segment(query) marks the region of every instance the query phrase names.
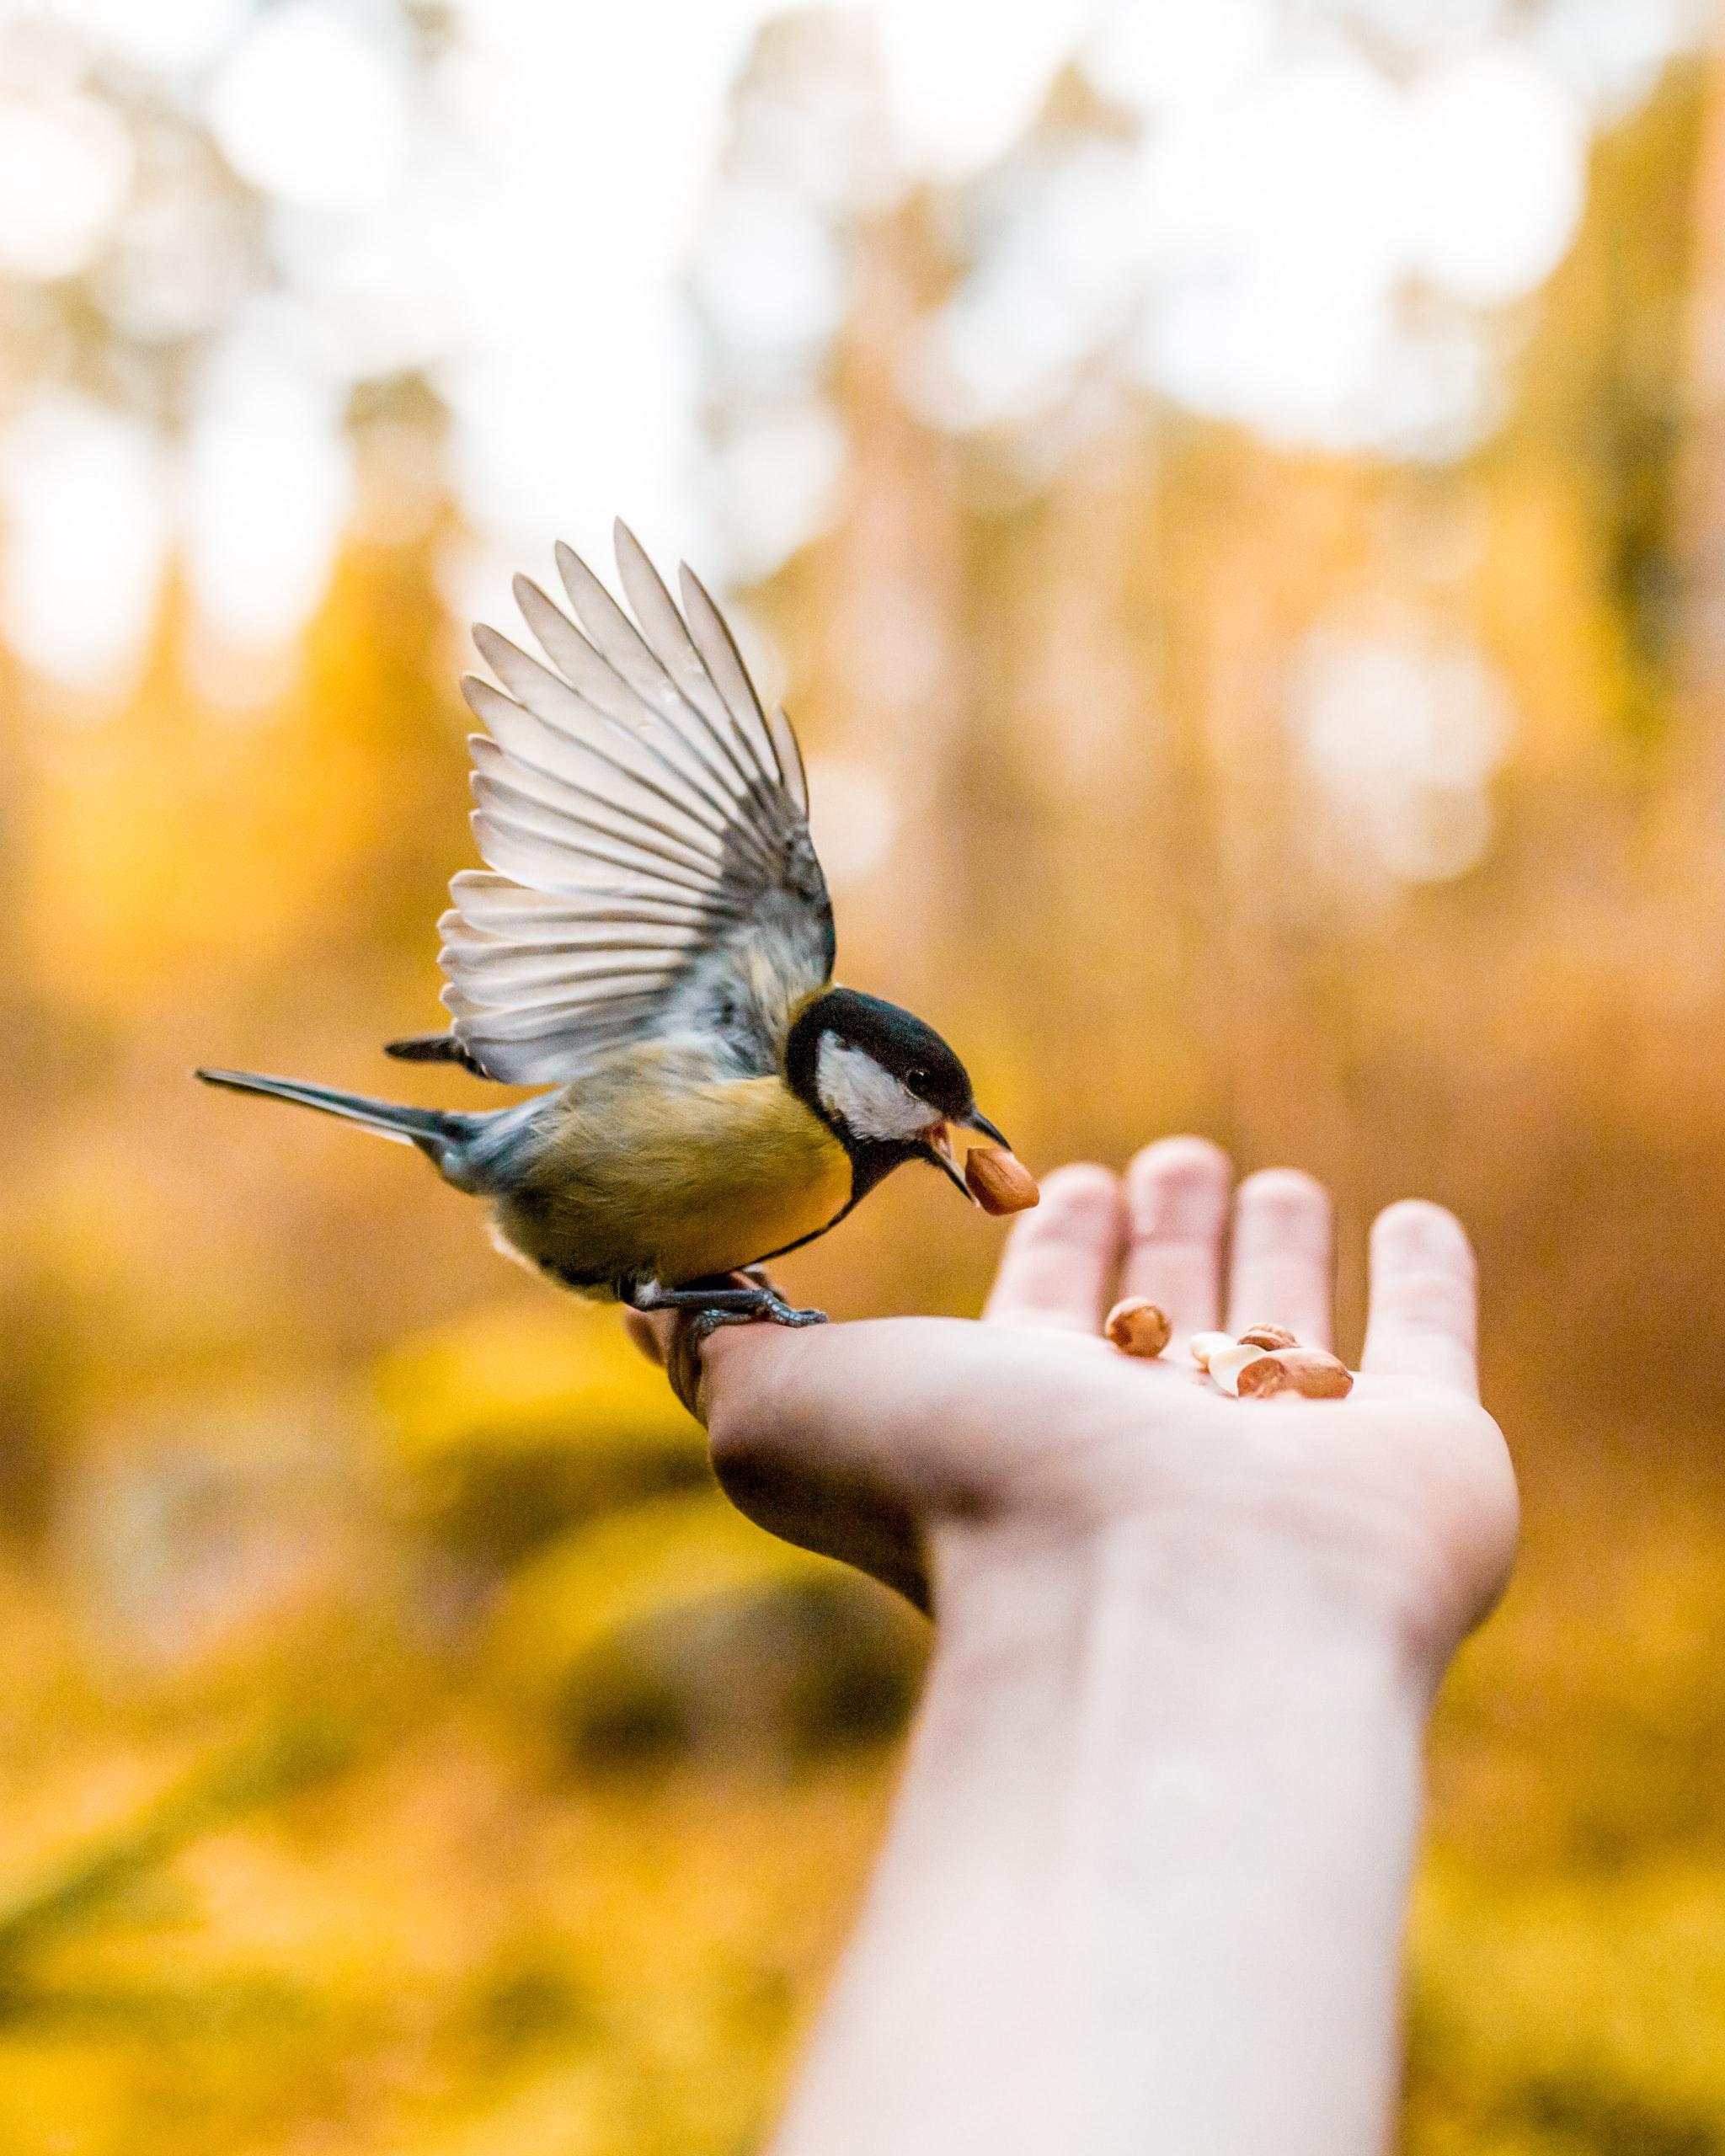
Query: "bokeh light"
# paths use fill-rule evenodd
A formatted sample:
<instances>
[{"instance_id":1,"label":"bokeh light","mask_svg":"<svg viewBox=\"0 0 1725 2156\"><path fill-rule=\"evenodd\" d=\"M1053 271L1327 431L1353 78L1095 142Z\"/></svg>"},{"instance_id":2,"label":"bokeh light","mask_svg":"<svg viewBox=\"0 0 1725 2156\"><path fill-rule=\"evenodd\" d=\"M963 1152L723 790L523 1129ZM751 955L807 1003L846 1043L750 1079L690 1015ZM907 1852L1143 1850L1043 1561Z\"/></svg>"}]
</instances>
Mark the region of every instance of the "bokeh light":
<instances>
[{"instance_id":1,"label":"bokeh light","mask_svg":"<svg viewBox=\"0 0 1725 2156\"><path fill-rule=\"evenodd\" d=\"M1676 1L1627 12L1555 1L1513 21L1497 7L1280 9L1263 0L1103 8L1048 0L1001 14L953 0L910 8L884 0L851 18L852 62L827 71L825 123L811 127L809 76L775 120L766 99L716 192L723 99L766 0L695 8L663 0L606 19L529 4L457 8L432 51L387 12L302 0L256 12L212 0L129 12L88 1L0 23L11 118L0 132L17 184L0 188L0 262L42 280L89 270L116 331L158 350L222 338L259 278L274 285L283 366L307 371L296 408L340 424L334 384L429 370L450 413L451 465L469 529L451 542L449 585L494 608L516 560L542 557L576 499L626 503L644 531L682 531L713 569L763 576L830 520L840 462L822 390L850 277L846 218L924 173L970 190L965 272L902 370L905 396L938 426L983 430L1056 411L1100 361L1204 414L1244 423L1290 446L1453 458L1495 423L1503 344L1493 317L1540 286L1574 237L1591 115L1616 114L1696 24ZM190 139L152 123L142 182L126 121L81 72L75 41L165 86L197 77L210 146L258 198L262 228L216 185ZM329 480L338 453L285 424L309 477L280 518L302 560L333 559L346 493ZM222 556L250 488L235 484L218 513L207 446L219 416L184 433L189 478L174 491L191 558ZM1130 122L1100 139L1025 138L1055 72L1071 60ZM701 368L718 366L760 405L702 443ZM583 82L645 79L669 40L680 64L649 104L583 96ZM283 575L271 618L291 638L318 599L310 575ZM224 367L198 361L184 394L226 397ZM601 550L606 513L596 510L575 542ZM153 576L155 556L134 549L131 574Z\"/></svg>"},{"instance_id":2,"label":"bokeh light","mask_svg":"<svg viewBox=\"0 0 1725 2156\"><path fill-rule=\"evenodd\" d=\"M238 174L284 203L313 211L339 211L364 205L384 195L398 172L408 124L400 69L350 12L326 0L287 0L255 16L217 73L209 93L209 113L216 139Z\"/></svg>"},{"instance_id":3,"label":"bokeh light","mask_svg":"<svg viewBox=\"0 0 1725 2156\"><path fill-rule=\"evenodd\" d=\"M1484 655L1472 643L1423 634L1418 624L1355 633L1339 625L1315 627L1299 658L1291 680L1290 722L1332 810L1331 862L1343 878L1393 883L1445 881L1477 866L1490 836L1489 783L1513 746L1514 718L1508 689Z\"/></svg>"},{"instance_id":4,"label":"bokeh light","mask_svg":"<svg viewBox=\"0 0 1725 2156\"><path fill-rule=\"evenodd\" d=\"M0 441L0 492L5 504L4 600L8 643L22 659L58 680L100 693L124 685L142 655L152 626L168 541L167 496L161 448L144 425L85 398L45 394L12 417Z\"/></svg>"},{"instance_id":5,"label":"bokeh light","mask_svg":"<svg viewBox=\"0 0 1725 2156\"><path fill-rule=\"evenodd\" d=\"M33 95L15 91L0 97L0 270L31 279L52 280L72 275L87 266L107 234L126 195L133 169L131 146L124 125L112 109L98 99L71 92Z\"/></svg>"}]
</instances>

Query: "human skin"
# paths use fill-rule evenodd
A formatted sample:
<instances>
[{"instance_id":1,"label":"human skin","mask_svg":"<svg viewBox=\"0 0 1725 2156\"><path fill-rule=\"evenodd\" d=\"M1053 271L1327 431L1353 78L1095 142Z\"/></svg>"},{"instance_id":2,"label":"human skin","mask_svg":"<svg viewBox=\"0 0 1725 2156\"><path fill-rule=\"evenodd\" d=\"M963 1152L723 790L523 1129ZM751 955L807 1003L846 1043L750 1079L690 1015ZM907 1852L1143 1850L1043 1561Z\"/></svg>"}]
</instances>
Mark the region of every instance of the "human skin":
<instances>
[{"instance_id":1,"label":"human skin","mask_svg":"<svg viewBox=\"0 0 1725 2156\"><path fill-rule=\"evenodd\" d=\"M1172 1139L1146 1148L1124 1178L1087 1165L1060 1170L1012 1231L982 1322L900 1319L793 1331L753 1326L718 1333L702 1353L698 1401L721 1481L741 1508L777 1534L863 1567L934 1611L934 1653L885 1844L855 1934L791 2092L774 2156L1374 2156L1390 2134L1398 2080L1401 1940L1421 1801L1423 1737L1434 1693L1459 1643L1500 1594L1514 1553L1518 1502L1503 1438L1476 1396L1473 1258L1452 1215L1415 1201L1391 1207L1372 1230L1370 1320L1359 1381L1344 1401L1233 1401L1204 1383L1183 1350L1192 1331L1272 1322L1328 1345L1332 1289L1331 1207L1321 1185L1285 1169L1234 1182L1226 1156L1198 1139ZM1128 1359L1100 1337L1103 1311L1127 1294L1160 1303L1177 1334L1162 1360Z\"/></svg>"}]
</instances>

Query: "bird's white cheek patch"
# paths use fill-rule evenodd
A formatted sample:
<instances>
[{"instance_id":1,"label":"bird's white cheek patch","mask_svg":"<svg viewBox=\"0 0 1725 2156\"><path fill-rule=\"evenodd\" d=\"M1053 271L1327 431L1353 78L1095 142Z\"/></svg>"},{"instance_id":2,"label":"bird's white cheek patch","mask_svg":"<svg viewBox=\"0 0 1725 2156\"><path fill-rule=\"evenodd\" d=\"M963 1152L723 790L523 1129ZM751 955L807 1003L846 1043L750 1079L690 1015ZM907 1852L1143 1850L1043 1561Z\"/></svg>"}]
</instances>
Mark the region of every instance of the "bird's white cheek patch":
<instances>
[{"instance_id":1,"label":"bird's white cheek patch","mask_svg":"<svg viewBox=\"0 0 1725 2156\"><path fill-rule=\"evenodd\" d=\"M843 1042L830 1032L822 1037L817 1055L816 1081L824 1107L856 1138L905 1140L924 1134L938 1118L934 1111L861 1049Z\"/></svg>"}]
</instances>

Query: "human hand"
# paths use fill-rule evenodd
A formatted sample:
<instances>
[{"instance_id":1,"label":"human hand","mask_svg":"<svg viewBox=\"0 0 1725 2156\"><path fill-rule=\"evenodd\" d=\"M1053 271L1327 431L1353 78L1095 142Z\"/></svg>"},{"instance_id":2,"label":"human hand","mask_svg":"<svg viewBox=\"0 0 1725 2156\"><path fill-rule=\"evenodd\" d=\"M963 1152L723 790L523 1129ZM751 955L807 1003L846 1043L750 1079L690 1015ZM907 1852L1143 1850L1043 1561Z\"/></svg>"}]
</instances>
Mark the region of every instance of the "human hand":
<instances>
[{"instance_id":1,"label":"human hand","mask_svg":"<svg viewBox=\"0 0 1725 2156\"><path fill-rule=\"evenodd\" d=\"M1489 1610L1508 1577L1518 1528L1514 1481L1500 1433L1476 1397L1474 1262L1463 1230L1440 1208L1408 1200L1381 1214L1372 1233L1370 1316L1359 1379L1345 1401L1235 1401L1207 1385L1184 1352L1188 1336L1218 1324L1223 1304L1223 1241L1232 1216L1226 1325L1280 1324L1315 1346L1330 1343L1331 1205L1321 1185L1293 1170L1269 1170L1233 1188L1231 1163L1207 1142L1180 1137L1150 1145L1120 1180L1099 1166L1068 1166L1046 1180L1042 1206L1014 1225L982 1322L905 1318L786 1331L762 1325L719 1331L702 1351L698 1401L719 1480L742 1511L786 1539L863 1567L927 1608L975 1567L1002 1555L1109 1549L1156 1572L1160 1593L1202 1621L1231 1605L1274 1610L1290 1594L1381 1621L1435 1681L1461 1636ZM1118 1295L1145 1295L1168 1312L1176 1336L1163 1359L1130 1359L1100 1337L1103 1312Z\"/></svg>"}]
</instances>

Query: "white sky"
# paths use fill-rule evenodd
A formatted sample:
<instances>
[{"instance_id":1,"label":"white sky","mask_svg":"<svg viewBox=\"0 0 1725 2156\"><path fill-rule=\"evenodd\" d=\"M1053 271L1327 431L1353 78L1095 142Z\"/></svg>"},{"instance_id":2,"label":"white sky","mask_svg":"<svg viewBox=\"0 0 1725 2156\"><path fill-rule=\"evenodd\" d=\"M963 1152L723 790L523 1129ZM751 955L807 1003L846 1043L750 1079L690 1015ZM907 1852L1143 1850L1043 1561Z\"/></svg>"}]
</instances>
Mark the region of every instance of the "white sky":
<instances>
[{"instance_id":1,"label":"white sky","mask_svg":"<svg viewBox=\"0 0 1725 2156\"><path fill-rule=\"evenodd\" d=\"M557 535L603 559L618 510L656 551L757 571L818 522L834 451L817 394L819 340L843 270L807 204L723 200L713 180L730 84L768 0L458 0L459 41L418 107L388 10L362 1L0 0L0 275L45 281L95 262L130 216L135 162L124 121L25 25L52 20L196 103L233 165L272 200L288 296L225 315L220 264L208 248L144 280L135 303L224 322L185 450L170 459L140 424L46 383L0 433L4 629L31 663L74 684L115 687L135 659L169 543L179 543L211 633L242 648L289 638L318 601L351 487L336 417L352 378L428 362L454 409L457 483L481 544L452 574L462 604L507 616L506 570L544 568ZM1519 29L1499 0L867 0L903 169L964 176L1012 144L1062 58L1081 50L1096 80L1143 117L1142 146L1076 160L1007 195L905 392L955 427L1033 416L1089 352L1108 347L1164 392L1294 443L1433 453L1461 446L1482 413L1485 350L1468 310L1514 300L1545 278L1573 235L1589 125L1644 92L1665 52L1693 29L1691 0L1555 0ZM812 361L722 465L738 504L726 538L700 483L697 362L682 295L702 223L739 240L724 310L739 350L794 347L803 307ZM1408 330L1397 293L1417 276L1450 303L1436 329ZM1407 63L1393 79L1344 33L1364 20L1401 40ZM756 234L804 220L804 254L747 242Z\"/></svg>"}]
</instances>

